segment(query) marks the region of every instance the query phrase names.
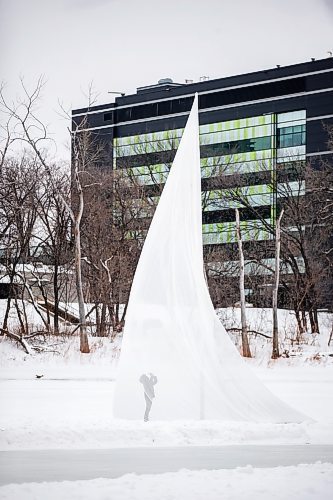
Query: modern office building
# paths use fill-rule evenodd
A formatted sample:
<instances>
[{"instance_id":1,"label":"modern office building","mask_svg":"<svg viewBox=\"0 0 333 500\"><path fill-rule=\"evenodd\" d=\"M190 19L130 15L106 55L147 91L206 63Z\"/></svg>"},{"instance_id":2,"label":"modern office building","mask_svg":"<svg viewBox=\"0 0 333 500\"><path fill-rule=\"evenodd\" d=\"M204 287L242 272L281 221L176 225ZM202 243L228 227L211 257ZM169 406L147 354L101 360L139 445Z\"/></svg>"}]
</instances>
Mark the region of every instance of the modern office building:
<instances>
[{"instance_id":1,"label":"modern office building","mask_svg":"<svg viewBox=\"0 0 333 500\"><path fill-rule=\"evenodd\" d=\"M114 103L73 110L73 122L78 123L86 116L85 127L106 144L109 154L105 167L116 169L124 168L144 186L149 196L158 197L158 187L164 183L181 137L192 103L195 91L199 93L199 107L203 209L203 235L204 251L212 278L237 262L237 249L235 231L235 207L239 208L245 252L251 248L251 255L265 247L265 264L259 273L253 269L253 257L248 258L246 264L248 283L247 292L251 298L265 282L265 277L274 263L273 231L279 205L279 192L284 186L297 196L306 194L306 184L291 174L290 165L311 159L315 162L322 158L329 158L327 126L333 125L333 58L319 60L229 77L192 83L175 83L170 79L162 79L156 84L138 88L136 94L117 97ZM230 280L235 283L232 271L228 271ZM223 263L219 255L218 248L223 251ZM256 275L256 279L250 279L251 273Z\"/></svg>"}]
</instances>

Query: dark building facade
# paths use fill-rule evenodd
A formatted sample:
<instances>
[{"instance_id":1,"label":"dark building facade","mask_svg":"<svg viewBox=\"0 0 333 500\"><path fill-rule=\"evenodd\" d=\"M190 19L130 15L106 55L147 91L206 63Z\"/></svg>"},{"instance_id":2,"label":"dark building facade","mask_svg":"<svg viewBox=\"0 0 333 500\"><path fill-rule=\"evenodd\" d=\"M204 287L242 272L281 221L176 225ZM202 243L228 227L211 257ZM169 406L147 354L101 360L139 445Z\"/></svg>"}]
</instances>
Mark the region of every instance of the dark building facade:
<instances>
[{"instance_id":1,"label":"dark building facade","mask_svg":"<svg viewBox=\"0 0 333 500\"><path fill-rule=\"evenodd\" d=\"M273 228L279 208L279 193L284 188L296 196L307 194L305 183L287 173L291 164L333 158L328 146L328 127L333 126L333 58L320 60L230 77L188 84L177 84L168 79L160 80L158 84L139 88L136 94L116 98L115 103L73 110L73 122L77 124L86 119L85 128L106 144L109 154L105 166L114 169L126 169L147 191L147 195L159 197L155 186L164 184L190 111L195 91L199 96L199 108L203 209L203 240L206 259L212 277L238 261L235 231L235 207L240 210L244 247L268 248L261 271L255 270L252 258L246 261L246 276L257 275L257 282L248 278L247 293L251 298L266 281L265 275L274 264L273 232L267 228ZM229 273L230 279L237 274L237 264ZM219 247L224 253L223 263L217 254Z\"/></svg>"}]
</instances>

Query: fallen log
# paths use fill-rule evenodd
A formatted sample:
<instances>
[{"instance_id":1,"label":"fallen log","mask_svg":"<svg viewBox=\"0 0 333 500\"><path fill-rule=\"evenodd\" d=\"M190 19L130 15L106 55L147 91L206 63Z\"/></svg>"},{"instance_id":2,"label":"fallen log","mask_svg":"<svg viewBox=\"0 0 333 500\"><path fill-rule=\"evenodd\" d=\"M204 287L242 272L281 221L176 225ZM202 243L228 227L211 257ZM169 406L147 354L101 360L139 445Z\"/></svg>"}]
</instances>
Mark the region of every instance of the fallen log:
<instances>
[{"instance_id":1,"label":"fallen log","mask_svg":"<svg viewBox=\"0 0 333 500\"><path fill-rule=\"evenodd\" d=\"M248 333L251 334L259 335L264 337L268 339L272 339L272 337L265 334L264 333L253 330L248 330ZM226 328L226 331L233 331L242 332L242 329L240 328Z\"/></svg>"},{"instance_id":2,"label":"fallen log","mask_svg":"<svg viewBox=\"0 0 333 500\"><path fill-rule=\"evenodd\" d=\"M30 346L29 345L25 340L24 338L12 332L10 332L1 328L0 329L1 335L7 336L13 340L17 341L23 348L26 353L27 354L31 354Z\"/></svg>"}]
</instances>

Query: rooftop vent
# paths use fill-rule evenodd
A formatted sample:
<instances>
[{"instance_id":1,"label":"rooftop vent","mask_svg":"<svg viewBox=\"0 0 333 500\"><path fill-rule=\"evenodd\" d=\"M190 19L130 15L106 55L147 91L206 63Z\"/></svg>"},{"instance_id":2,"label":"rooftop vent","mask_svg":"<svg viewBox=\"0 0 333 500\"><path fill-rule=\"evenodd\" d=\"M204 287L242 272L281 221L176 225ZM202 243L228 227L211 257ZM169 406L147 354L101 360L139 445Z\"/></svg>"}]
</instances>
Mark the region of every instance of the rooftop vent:
<instances>
[{"instance_id":1,"label":"rooftop vent","mask_svg":"<svg viewBox=\"0 0 333 500\"><path fill-rule=\"evenodd\" d=\"M160 79L158 82L159 85L170 84L174 83L172 82L174 81L170 78L162 78L164 79Z\"/></svg>"},{"instance_id":2,"label":"rooftop vent","mask_svg":"<svg viewBox=\"0 0 333 500\"><path fill-rule=\"evenodd\" d=\"M160 92L169 91L176 87L183 85L183 84L176 83L170 78L164 78L159 80L157 84L151 85L146 86L137 88L137 93L140 94L145 93Z\"/></svg>"}]
</instances>

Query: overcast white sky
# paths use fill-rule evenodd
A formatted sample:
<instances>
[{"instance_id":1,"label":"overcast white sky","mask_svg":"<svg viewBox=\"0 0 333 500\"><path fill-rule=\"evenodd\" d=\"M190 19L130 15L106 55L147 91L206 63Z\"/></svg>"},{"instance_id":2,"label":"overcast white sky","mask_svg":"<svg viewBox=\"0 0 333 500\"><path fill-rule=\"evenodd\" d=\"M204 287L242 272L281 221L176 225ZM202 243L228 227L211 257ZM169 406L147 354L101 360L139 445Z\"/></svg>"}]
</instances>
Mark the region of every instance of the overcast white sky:
<instances>
[{"instance_id":1,"label":"overcast white sky","mask_svg":"<svg viewBox=\"0 0 333 500\"><path fill-rule=\"evenodd\" d=\"M160 78L171 77L174 81L183 82L187 79L199 80L200 76L208 75L211 79L273 67L307 61L312 57L325 59L329 50L333 50L333 0L0 0L0 80L7 82L7 96L16 97L19 76L23 75L31 87L42 73L47 81L39 112L59 143L58 155L67 156L64 146L67 137L65 121L57 115L59 99L69 109L86 105L85 93L91 81L99 95L98 103L111 102L114 98L106 93L110 90L134 93L139 86L156 83Z\"/></svg>"}]
</instances>

